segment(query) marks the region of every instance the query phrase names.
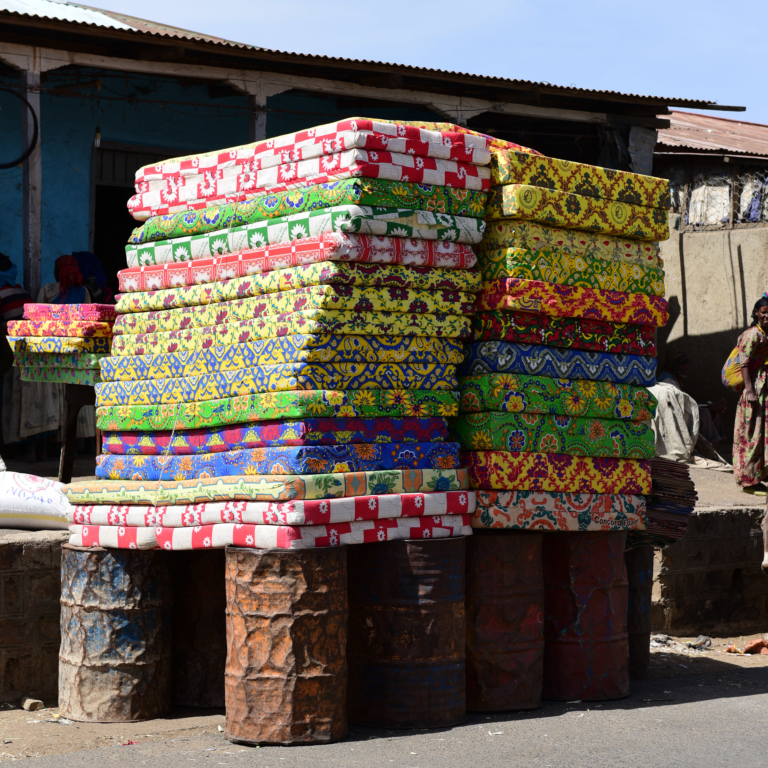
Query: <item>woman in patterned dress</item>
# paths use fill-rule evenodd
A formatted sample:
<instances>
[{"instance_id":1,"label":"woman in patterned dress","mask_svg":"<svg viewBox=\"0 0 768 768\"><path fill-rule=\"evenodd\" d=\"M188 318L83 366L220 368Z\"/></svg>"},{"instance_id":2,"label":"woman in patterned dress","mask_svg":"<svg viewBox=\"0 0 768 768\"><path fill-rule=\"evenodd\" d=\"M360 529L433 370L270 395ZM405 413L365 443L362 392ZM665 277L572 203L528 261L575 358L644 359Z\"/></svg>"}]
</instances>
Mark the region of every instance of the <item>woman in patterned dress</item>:
<instances>
[{"instance_id":1,"label":"woman in patterned dress","mask_svg":"<svg viewBox=\"0 0 768 768\"><path fill-rule=\"evenodd\" d=\"M733 453L734 474L737 482L747 494L766 496L766 487L762 484L768 477L768 430L766 426L768 390L768 367L765 362L768 355L768 298L764 295L754 306L752 314L752 324L739 338L738 343L740 367L744 381L744 388L737 406Z\"/></svg>"}]
</instances>

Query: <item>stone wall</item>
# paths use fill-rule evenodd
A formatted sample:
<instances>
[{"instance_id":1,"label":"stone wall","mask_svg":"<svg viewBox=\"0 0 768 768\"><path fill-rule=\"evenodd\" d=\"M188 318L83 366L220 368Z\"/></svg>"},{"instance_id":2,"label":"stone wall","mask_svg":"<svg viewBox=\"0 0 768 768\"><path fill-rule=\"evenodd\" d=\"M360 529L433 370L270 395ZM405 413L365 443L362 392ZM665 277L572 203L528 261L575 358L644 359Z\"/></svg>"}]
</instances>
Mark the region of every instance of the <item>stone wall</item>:
<instances>
[{"instance_id":1,"label":"stone wall","mask_svg":"<svg viewBox=\"0 0 768 768\"><path fill-rule=\"evenodd\" d=\"M682 636L694 636L701 634L728 636L768 631L768 577L762 573L763 544L760 524L766 507L698 508L691 517L688 531L684 539L656 553L652 615L653 631Z\"/></svg>"},{"instance_id":2,"label":"stone wall","mask_svg":"<svg viewBox=\"0 0 768 768\"><path fill-rule=\"evenodd\" d=\"M14 531L0 529L0 703L16 702L24 695L50 700L56 698L58 689L58 657L60 638L60 571L61 547L68 539L68 531Z\"/></svg>"}]
</instances>

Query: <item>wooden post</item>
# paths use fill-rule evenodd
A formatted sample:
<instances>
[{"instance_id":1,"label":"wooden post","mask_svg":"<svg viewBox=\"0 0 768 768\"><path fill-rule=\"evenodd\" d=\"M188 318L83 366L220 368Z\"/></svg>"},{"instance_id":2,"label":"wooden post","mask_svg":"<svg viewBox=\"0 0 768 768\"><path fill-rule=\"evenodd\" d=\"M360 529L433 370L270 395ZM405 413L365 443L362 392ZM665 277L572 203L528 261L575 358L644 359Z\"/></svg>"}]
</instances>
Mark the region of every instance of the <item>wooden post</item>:
<instances>
[{"instance_id":1,"label":"wooden post","mask_svg":"<svg viewBox=\"0 0 768 768\"><path fill-rule=\"evenodd\" d=\"M266 105L266 97L260 94L258 95L249 95L248 99L249 103L249 142L256 142L265 140L267 138L266 127L267 118Z\"/></svg>"},{"instance_id":2,"label":"wooden post","mask_svg":"<svg viewBox=\"0 0 768 768\"><path fill-rule=\"evenodd\" d=\"M41 285L42 231L42 179L40 101L40 70L22 70L21 79L23 94L34 110L38 119L38 137L36 146L31 154L23 163L23 276L24 286L35 301ZM34 131L34 120L28 108L24 107L22 113L22 138L24 151L30 146Z\"/></svg>"}]
</instances>

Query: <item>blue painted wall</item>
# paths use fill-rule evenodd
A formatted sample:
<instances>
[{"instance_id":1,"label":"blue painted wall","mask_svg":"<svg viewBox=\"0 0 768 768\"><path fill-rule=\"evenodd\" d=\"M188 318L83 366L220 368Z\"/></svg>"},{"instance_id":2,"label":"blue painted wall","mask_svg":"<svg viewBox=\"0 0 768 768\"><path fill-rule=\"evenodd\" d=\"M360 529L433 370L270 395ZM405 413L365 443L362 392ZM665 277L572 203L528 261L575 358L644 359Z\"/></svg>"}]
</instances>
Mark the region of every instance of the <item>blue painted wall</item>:
<instances>
[{"instance_id":1,"label":"blue painted wall","mask_svg":"<svg viewBox=\"0 0 768 768\"><path fill-rule=\"evenodd\" d=\"M248 139L247 97L236 95L213 99L206 84L67 67L44 75L41 103L42 143L43 231L42 283L53 281L53 264L59 255L89 248L91 161L95 130L99 125L102 141L172 150L174 155L208 151L245 143ZM414 120L443 120L430 110L395 106L355 108L331 98L290 91L268 99L267 134L271 137L353 116ZM22 168L0 170L0 249L15 262L22 280ZM21 103L9 94L0 92L0 162L10 161L21 153ZM102 81L101 87L81 88L81 95L51 93L52 89L78 80L84 82ZM18 77L0 77L0 85L18 86Z\"/></svg>"}]
</instances>

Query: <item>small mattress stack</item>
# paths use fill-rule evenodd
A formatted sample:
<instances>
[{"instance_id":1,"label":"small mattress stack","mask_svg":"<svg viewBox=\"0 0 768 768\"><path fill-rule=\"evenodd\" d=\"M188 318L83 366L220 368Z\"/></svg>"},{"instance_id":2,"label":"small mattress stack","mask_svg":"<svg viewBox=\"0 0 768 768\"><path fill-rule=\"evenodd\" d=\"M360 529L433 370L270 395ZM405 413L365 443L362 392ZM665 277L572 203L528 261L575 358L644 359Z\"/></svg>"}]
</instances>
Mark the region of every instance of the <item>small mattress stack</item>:
<instances>
[{"instance_id":1,"label":"small mattress stack","mask_svg":"<svg viewBox=\"0 0 768 768\"><path fill-rule=\"evenodd\" d=\"M116 313L115 306L95 304L72 305L42 304L27 304L24 308L24 320L8 322L9 340L22 381L84 385L94 385L100 381L99 361L109 355Z\"/></svg>"},{"instance_id":2,"label":"small mattress stack","mask_svg":"<svg viewBox=\"0 0 768 768\"><path fill-rule=\"evenodd\" d=\"M72 542L90 545L185 549L228 545L292 548L408 538L466 535L475 500L446 420L458 414L457 365L461 362L481 281L473 248L482 239L484 208L490 183L488 139L478 135L357 119L211 155L173 161L139 170L131 212L147 222L135 231L127 248L128 269L122 271L112 356L101 362L102 383L97 387L98 423L104 433L104 454L98 458L97 481L68 487L74 505Z\"/></svg>"},{"instance_id":3,"label":"small mattress stack","mask_svg":"<svg viewBox=\"0 0 768 768\"><path fill-rule=\"evenodd\" d=\"M657 242L668 237L667 211L670 194L665 180L556 160L519 151L497 151L491 161L493 185L489 198L486 234L478 256L484 282L475 317L475 338L460 369L462 414L455 425L478 500L473 526L566 531L636 530L645 528L646 494L650 493L654 439L647 421L653 416L657 402L647 388L655 381L656 329L667 321L663 268Z\"/></svg>"}]
</instances>

